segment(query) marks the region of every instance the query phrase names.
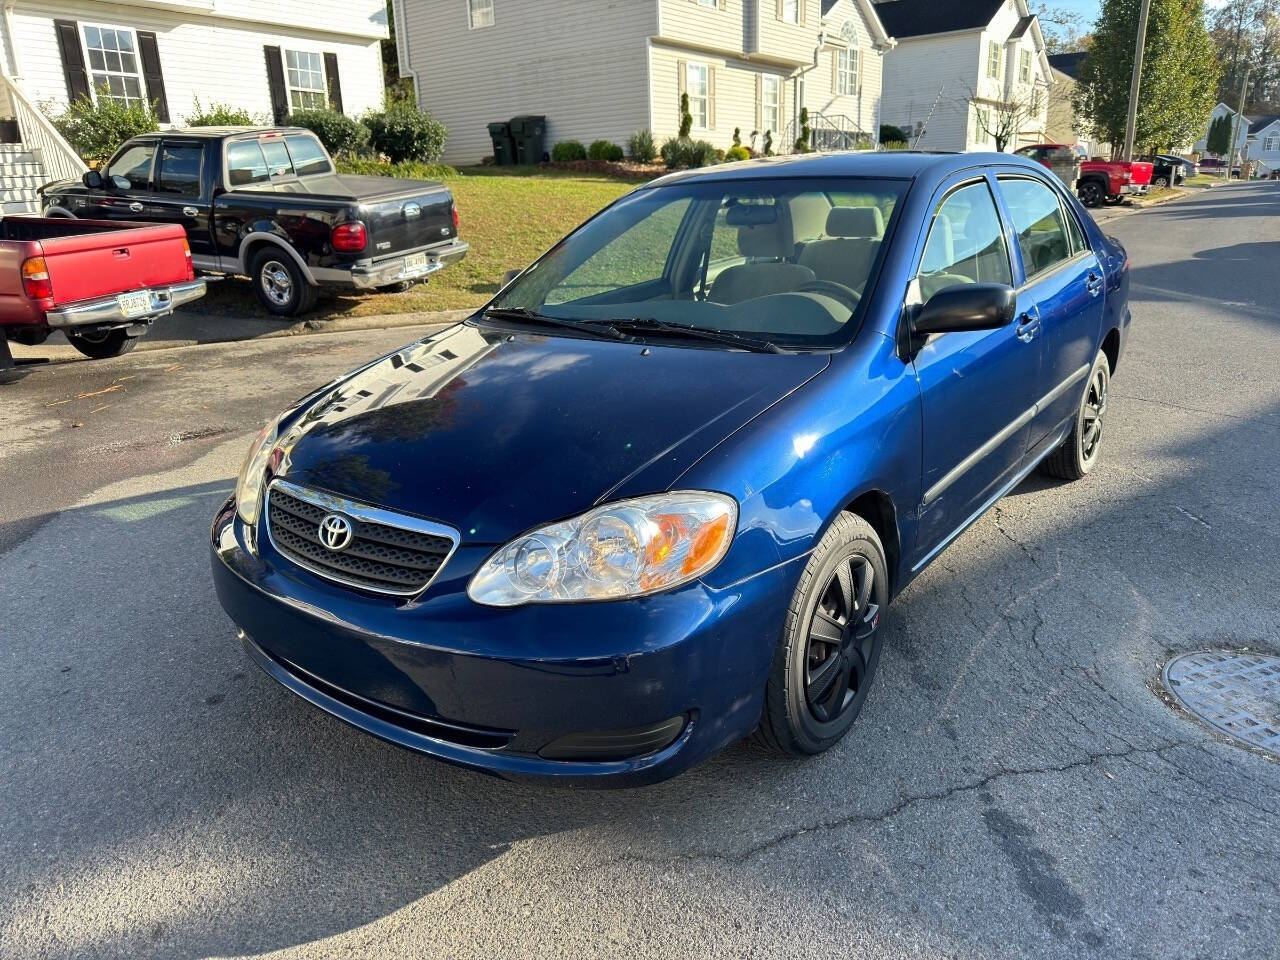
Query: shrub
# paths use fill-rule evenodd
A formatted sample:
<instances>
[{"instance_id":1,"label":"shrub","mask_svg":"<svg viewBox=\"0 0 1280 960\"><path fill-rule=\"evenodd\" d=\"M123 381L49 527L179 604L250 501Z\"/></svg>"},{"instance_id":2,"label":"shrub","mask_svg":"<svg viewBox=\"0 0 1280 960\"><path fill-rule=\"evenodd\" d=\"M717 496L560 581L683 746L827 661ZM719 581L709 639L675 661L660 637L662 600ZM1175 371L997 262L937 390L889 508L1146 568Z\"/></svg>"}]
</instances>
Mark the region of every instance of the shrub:
<instances>
[{"instance_id":1,"label":"shrub","mask_svg":"<svg viewBox=\"0 0 1280 960\"><path fill-rule=\"evenodd\" d=\"M641 130L632 134L628 142L628 153L631 159L639 163L652 163L657 155L656 147L651 133L647 130Z\"/></svg>"},{"instance_id":2,"label":"shrub","mask_svg":"<svg viewBox=\"0 0 1280 960\"><path fill-rule=\"evenodd\" d=\"M339 173L422 180L439 180L457 177L459 172L449 164L412 161L394 164L380 158L344 156L336 160L336 167Z\"/></svg>"},{"instance_id":3,"label":"shrub","mask_svg":"<svg viewBox=\"0 0 1280 960\"><path fill-rule=\"evenodd\" d=\"M812 148L810 144L811 131L809 123L809 115L807 107L802 107L800 113L800 131L794 146L796 151L802 153L810 152Z\"/></svg>"},{"instance_id":4,"label":"shrub","mask_svg":"<svg viewBox=\"0 0 1280 960\"><path fill-rule=\"evenodd\" d=\"M254 117L246 110L215 102L204 108L197 97L193 97L194 112L183 117L183 125L190 127L249 126L254 124Z\"/></svg>"},{"instance_id":5,"label":"shrub","mask_svg":"<svg viewBox=\"0 0 1280 960\"><path fill-rule=\"evenodd\" d=\"M50 118L59 132L87 163L99 164L105 161L126 141L132 137L159 129L159 122L149 105L137 104L127 107L104 95L96 105L89 97L82 97L71 103L64 113Z\"/></svg>"},{"instance_id":6,"label":"shrub","mask_svg":"<svg viewBox=\"0 0 1280 960\"><path fill-rule=\"evenodd\" d=\"M904 151L910 149L910 145L904 141L887 141L880 144L880 149L884 151Z\"/></svg>"},{"instance_id":7,"label":"shrub","mask_svg":"<svg viewBox=\"0 0 1280 960\"><path fill-rule=\"evenodd\" d=\"M717 162L715 146L705 141L691 139L687 137L677 137L667 141L662 145L661 152L662 158L668 169L694 168L712 165Z\"/></svg>"},{"instance_id":8,"label":"shrub","mask_svg":"<svg viewBox=\"0 0 1280 960\"><path fill-rule=\"evenodd\" d=\"M736 161L741 161L750 159L750 153L747 148L739 144L731 147L726 153L726 160L731 162Z\"/></svg>"},{"instance_id":9,"label":"shrub","mask_svg":"<svg viewBox=\"0 0 1280 960\"><path fill-rule=\"evenodd\" d=\"M331 155L358 153L366 147L370 138L369 128L342 113L327 109L302 110L291 114L286 121L290 125L302 127L314 133Z\"/></svg>"},{"instance_id":10,"label":"shrub","mask_svg":"<svg viewBox=\"0 0 1280 960\"><path fill-rule=\"evenodd\" d=\"M581 142L574 140L568 140L556 143L551 150L551 159L556 162L571 162L587 159L587 151Z\"/></svg>"},{"instance_id":11,"label":"shrub","mask_svg":"<svg viewBox=\"0 0 1280 960\"><path fill-rule=\"evenodd\" d=\"M431 162L439 160L448 134L445 125L431 116L404 102L391 104L386 110L366 114L361 121L368 130L370 144L375 151L385 156L393 163L415 160Z\"/></svg>"},{"instance_id":12,"label":"shrub","mask_svg":"<svg viewBox=\"0 0 1280 960\"><path fill-rule=\"evenodd\" d=\"M909 140L909 136L907 132L898 126L887 124L882 124L879 128L879 133L878 138L881 143L894 143L905 142Z\"/></svg>"},{"instance_id":13,"label":"shrub","mask_svg":"<svg viewBox=\"0 0 1280 960\"><path fill-rule=\"evenodd\" d=\"M733 133L732 145L735 147L742 147L741 138L741 132L740 127L735 127Z\"/></svg>"},{"instance_id":14,"label":"shrub","mask_svg":"<svg viewBox=\"0 0 1280 960\"><path fill-rule=\"evenodd\" d=\"M679 128L679 139L688 139L692 128L693 119L690 109L690 103L688 93L683 93L680 98L681 120Z\"/></svg>"},{"instance_id":15,"label":"shrub","mask_svg":"<svg viewBox=\"0 0 1280 960\"><path fill-rule=\"evenodd\" d=\"M621 147L607 140L598 140L591 143L587 151L588 159L595 161L604 161L619 162L624 159L624 153Z\"/></svg>"}]
</instances>

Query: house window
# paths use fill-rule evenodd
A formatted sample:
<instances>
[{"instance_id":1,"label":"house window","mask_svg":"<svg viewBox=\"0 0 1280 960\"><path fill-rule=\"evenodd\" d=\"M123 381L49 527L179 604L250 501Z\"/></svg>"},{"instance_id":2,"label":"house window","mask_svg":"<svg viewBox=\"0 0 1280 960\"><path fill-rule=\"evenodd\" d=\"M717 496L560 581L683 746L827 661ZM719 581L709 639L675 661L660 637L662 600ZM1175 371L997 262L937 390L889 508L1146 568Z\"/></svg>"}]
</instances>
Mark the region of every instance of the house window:
<instances>
[{"instance_id":1,"label":"house window","mask_svg":"<svg viewBox=\"0 0 1280 960\"><path fill-rule=\"evenodd\" d=\"M708 67L704 64L689 63L686 67L686 90L689 100L689 111L693 119L693 127L700 129L707 129L709 120L709 92Z\"/></svg>"},{"instance_id":2,"label":"house window","mask_svg":"<svg viewBox=\"0 0 1280 960\"><path fill-rule=\"evenodd\" d=\"M858 52L855 48L847 50L838 50L836 55L837 67L837 93L843 95L856 95L857 75L857 64Z\"/></svg>"},{"instance_id":3,"label":"house window","mask_svg":"<svg viewBox=\"0 0 1280 960\"><path fill-rule=\"evenodd\" d=\"M989 108L984 107L977 107L975 111L974 138L975 143L982 144L987 142L989 138L989 131L991 125Z\"/></svg>"},{"instance_id":4,"label":"house window","mask_svg":"<svg viewBox=\"0 0 1280 960\"><path fill-rule=\"evenodd\" d=\"M761 113L763 130L776 132L780 131L781 83L781 77L764 75L762 79L761 90L762 94Z\"/></svg>"},{"instance_id":5,"label":"house window","mask_svg":"<svg viewBox=\"0 0 1280 960\"><path fill-rule=\"evenodd\" d=\"M468 0L469 28L474 29L493 26L495 21L494 8L494 0Z\"/></svg>"},{"instance_id":6,"label":"house window","mask_svg":"<svg viewBox=\"0 0 1280 960\"><path fill-rule=\"evenodd\" d=\"M1029 84L1031 81L1031 56L1030 51L1020 50L1019 71L1019 79L1022 84Z\"/></svg>"},{"instance_id":7,"label":"house window","mask_svg":"<svg viewBox=\"0 0 1280 960\"><path fill-rule=\"evenodd\" d=\"M784 22L794 24L799 23L799 18L800 0L780 0L779 9L779 18Z\"/></svg>"},{"instance_id":8,"label":"house window","mask_svg":"<svg viewBox=\"0 0 1280 960\"><path fill-rule=\"evenodd\" d=\"M1265 139L1263 148L1264 152L1275 152L1280 151L1280 133L1268 134Z\"/></svg>"},{"instance_id":9,"label":"house window","mask_svg":"<svg viewBox=\"0 0 1280 960\"><path fill-rule=\"evenodd\" d=\"M145 95L140 70L136 37L133 30L84 25L83 30L86 57L89 68L91 84L95 97L103 95L126 106L145 104Z\"/></svg>"},{"instance_id":10,"label":"house window","mask_svg":"<svg viewBox=\"0 0 1280 960\"><path fill-rule=\"evenodd\" d=\"M696 0L698 5L711 8L717 8L719 5L719 0Z\"/></svg>"},{"instance_id":11,"label":"house window","mask_svg":"<svg viewBox=\"0 0 1280 960\"><path fill-rule=\"evenodd\" d=\"M988 47L988 51L987 74L988 78L999 79L1000 75L1000 60L1001 48L999 43L995 41L990 41Z\"/></svg>"},{"instance_id":12,"label":"house window","mask_svg":"<svg viewBox=\"0 0 1280 960\"><path fill-rule=\"evenodd\" d=\"M307 51L284 50L289 101L291 111L328 108L328 104L322 58L319 53Z\"/></svg>"}]
</instances>

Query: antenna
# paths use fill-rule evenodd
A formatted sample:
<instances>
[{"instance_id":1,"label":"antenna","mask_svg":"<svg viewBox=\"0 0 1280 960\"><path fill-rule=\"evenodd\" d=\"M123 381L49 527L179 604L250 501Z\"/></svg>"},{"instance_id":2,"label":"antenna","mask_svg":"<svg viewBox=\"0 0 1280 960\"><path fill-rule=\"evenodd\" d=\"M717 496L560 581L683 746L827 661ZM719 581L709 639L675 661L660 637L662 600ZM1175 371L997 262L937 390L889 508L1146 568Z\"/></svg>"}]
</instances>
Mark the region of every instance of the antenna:
<instances>
[{"instance_id":1,"label":"antenna","mask_svg":"<svg viewBox=\"0 0 1280 960\"><path fill-rule=\"evenodd\" d=\"M940 87L940 89L930 110L925 119L918 129L912 143L912 149L918 148L920 140L927 130L928 125L942 98L945 91L945 84Z\"/></svg>"}]
</instances>

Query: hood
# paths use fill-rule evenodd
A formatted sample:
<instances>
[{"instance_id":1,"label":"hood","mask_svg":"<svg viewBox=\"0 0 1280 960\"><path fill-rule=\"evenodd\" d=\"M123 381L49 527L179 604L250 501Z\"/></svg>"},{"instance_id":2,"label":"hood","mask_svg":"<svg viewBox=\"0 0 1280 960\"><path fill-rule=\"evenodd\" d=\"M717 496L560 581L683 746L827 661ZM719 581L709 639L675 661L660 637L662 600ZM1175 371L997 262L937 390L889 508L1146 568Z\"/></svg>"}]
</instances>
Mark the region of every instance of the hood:
<instances>
[{"instance_id":1,"label":"hood","mask_svg":"<svg viewBox=\"0 0 1280 960\"><path fill-rule=\"evenodd\" d=\"M642 471L648 490L663 490L727 435L825 368L830 358L819 354L759 354L728 350L659 346L486 329L468 323L451 328L381 359L320 393L282 433L280 473L296 483L454 526L470 543L500 543L530 528L583 512Z\"/></svg>"}]
</instances>

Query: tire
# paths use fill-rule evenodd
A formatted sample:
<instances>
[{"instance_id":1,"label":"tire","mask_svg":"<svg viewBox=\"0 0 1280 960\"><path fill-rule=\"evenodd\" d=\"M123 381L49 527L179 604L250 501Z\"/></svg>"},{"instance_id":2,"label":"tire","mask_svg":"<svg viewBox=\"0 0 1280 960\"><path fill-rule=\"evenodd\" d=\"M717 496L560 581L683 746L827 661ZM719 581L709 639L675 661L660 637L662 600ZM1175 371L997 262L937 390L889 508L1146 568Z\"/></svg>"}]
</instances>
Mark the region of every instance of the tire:
<instances>
[{"instance_id":1,"label":"tire","mask_svg":"<svg viewBox=\"0 0 1280 960\"><path fill-rule=\"evenodd\" d=\"M1166 188L1170 186L1169 177L1157 177L1153 182L1153 186L1162 188Z\"/></svg>"},{"instance_id":2,"label":"tire","mask_svg":"<svg viewBox=\"0 0 1280 960\"><path fill-rule=\"evenodd\" d=\"M806 564L788 611L765 691L764 707L755 739L774 750L792 756L815 755L828 749L847 734L860 712L875 675L881 653L883 612L888 602L888 577L884 549L874 529L862 517L842 512L822 538Z\"/></svg>"},{"instance_id":3,"label":"tire","mask_svg":"<svg viewBox=\"0 0 1280 960\"><path fill-rule=\"evenodd\" d=\"M123 327L99 332L78 332L66 331L67 339L76 350L90 359L105 359L120 356L131 351L136 345L139 338L128 334Z\"/></svg>"},{"instance_id":4,"label":"tire","mask_svg":"<svg viewBox=\"0 0 1280 960\"><path fill-rule=\"evenodd\" d=\"M314 305L317 288L308 282L302 271L290 256L281 249L269 244L257 252L250 261L249 275L258 298L265 310L275 316L290 317L298 316L308 311Z\"/></svg>"},{"instance_id":5,"label":"tire","mask_svg":"<svg viewBox=\"0 0 1280 960\"><path fill-rule=\"evenodd\" d=\"M1087 379L1071 432L1061 446L1042 461L1042 470L1049 475L1063 480L1079 480L1091 472L1099 460L1101 455L1110 373L1109 363L1104 353L1099 351Z\"/></svg>"},{"instance_id":6,"label":"tire","mask_svg":"<svg viewBox=\"0 0 1280 960\"><path fill-rule=\"evenodd\" d=\"M1105 187L1098 180L1086 180L1078 186L1078 196L1085 207L1096 207L1103 203L1107 195Z\"/></svg>"}]
</instances>

